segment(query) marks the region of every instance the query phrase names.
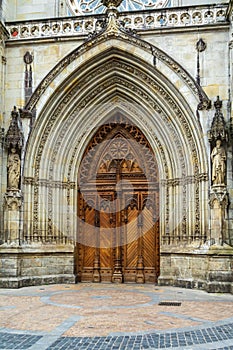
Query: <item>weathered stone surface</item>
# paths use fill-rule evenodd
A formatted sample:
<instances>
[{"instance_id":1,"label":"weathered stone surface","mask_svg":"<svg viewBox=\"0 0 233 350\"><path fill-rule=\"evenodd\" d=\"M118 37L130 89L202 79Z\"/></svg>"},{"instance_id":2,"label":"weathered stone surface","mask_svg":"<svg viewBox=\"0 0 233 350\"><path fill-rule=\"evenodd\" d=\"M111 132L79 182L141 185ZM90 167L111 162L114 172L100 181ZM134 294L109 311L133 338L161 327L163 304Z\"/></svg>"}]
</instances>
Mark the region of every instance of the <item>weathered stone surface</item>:
<instances>
[{"instance_id":1,"label":"weathered stone surface","mask_svg":"<svg viewBox=\"0 0 233 350\"><path fill-rule=\"evenodd\" d=\"M1 76L0 81L0 120L1 124L0 155L0 286L10 288L47 283L72 281L78 258L74 248L79 242L80 229L86 220L76 217L80 207L78 197L80 164L94 132L114 114L125 116L143 131L158 164L159 208L152 204L159 219L159 235L156 239L160 256L155 257L160 271L159 284L205 289L209 292L232 292L233 250L233 218L232 123L232 43L228 40L232 36L231 15L232 8L222 4L210 4L214 17L210 19L209 7L196 0L171 1L175 7L173 15L180 21L187 10L178 6L192 5L190 22L176 22L174 16L163 23L160 10L150 11L155 24L148 28L148 22L152 18L137 17L144 22L137 24L136 13L129 13L124 27L109 11L108 24L98 35L87 27L87 21L84 17L81 24L59 8L54 14L54 6L43 0L38 1L35 5L26 0L19 6L6 0L2 4L3 21L0 25ZM20 115L31 117L20 121L24 135L18 197L7 189L8 170L7 166L6 133L9 127L11 111L14 105L24 111ZM211 160L212 141L209 142L207 134L211 127L215 111L213 106L218 95L222 103L221 111L230 137L224 137L226 155L224 180L218 191L212 187ZM25 96L28 83L33 92L30 100L26 105ZM206 45L203 50L197 51L197 41L201 37ZM24 60L26 51L30 53L32 60L30 64ZM96 15L89 22L99 19L103 20L102 16ZM7 18L9 34L3 24ZM173 9L165 9L169 16ZM131 25L137 33L129 31ZM28 81L29 72L34 79ZM129 236L133 236L133 230L129 230ZM124 228L124 238L128 234Z\"/></svg>"},{"instance_id":2,"label":"weathered stone surface","mask_svg":"<svg viewBox=\"0 0 233 350\"><path fill-rule=\"evenodd\" d=\"M181 254L175 257L175 254L163 256L161 262L161 274L158 280L158 285L172 285L181 287L203 289L209 292L224 293L230 293L233 279L232 261L232 255L226 254L223 249L219 251L215 250L215 253L211 252L211 256L205 255L200 256L193 254L188 254L181 256Z\"/></svg>"}]
</instances>

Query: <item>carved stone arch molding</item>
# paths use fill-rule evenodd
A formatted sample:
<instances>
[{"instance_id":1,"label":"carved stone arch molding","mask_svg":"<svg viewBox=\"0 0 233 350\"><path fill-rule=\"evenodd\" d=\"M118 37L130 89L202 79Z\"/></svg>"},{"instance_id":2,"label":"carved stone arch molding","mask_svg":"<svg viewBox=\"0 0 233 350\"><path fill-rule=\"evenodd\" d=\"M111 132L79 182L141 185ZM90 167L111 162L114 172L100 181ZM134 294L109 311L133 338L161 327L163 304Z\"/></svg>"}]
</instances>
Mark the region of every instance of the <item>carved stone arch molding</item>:
<instances>
[{"instance_id":1,"label":"carved stone arch molding","mask_svg":"<svg viewBox=\"0 0 233 350\"><path fill-rule=\"evenodd\" d=\"M24 172L25 213L24 220L24 237L26 241L32 241L66 243L75 240L77 220L76 216L77 200L77 175L82 157L88 144L95 133L110 117L120 113L137 126L144 134L151 146L158 162L160 185L160 205L161 209L160 230L163 245L181 241L205 240L207 221L207 190L208 186L207 161L201 127L196 117L195 113L199 97L194 84L190 87L178 74L168 78L163 69L157 70L144 59L151 60L149 53L140 47L134 47L134 55L131 51L133 44L129 43L125 53L121 50L122 40L113 38L109 43L110 48L101 47L101 42L98 47L94 46L88 51L84 51L82 59L78 56L71 66L67 66L66 73L62 70L54 83L55 89L41 89L42 96L37 90L29 103L30 107L38 105L38 115L27 145ZM185 98L176 88L177 78L186 86ZM94 57L89 56L96 53Z\"/></svg>"},{"instance_id":2,"label":"carved stone arch molding","mask_svg":"<svg viewBox=\"0 0 233 350\"><path fill-rule=\"evenodd\" d=\"M110 50L119 49L123 57L128 54L133 54L134 58L139 58L145 63L150 62L151 67L164 74L171 81L174 86L178 86L186 92L186 99L192 101L197 108L202 109L208 109L210 106L210 101L202 88L198 85L193 77L175 60L165 52L150 43L143 40L136 36L121 32L117 33L105 33L87 40L58 62L55 66L40 83L32 95L25 108L31 110L35 108L40 112L44 105L46 95L46 101L50 99L54 92L67 78L71 73L83 66L83 62L87 63L91 57L96 57L102 53L105 55ZM154 67L155 59L159 62ZM189 96L189 92L193 97Z\"/></svg>"}]
</instances>

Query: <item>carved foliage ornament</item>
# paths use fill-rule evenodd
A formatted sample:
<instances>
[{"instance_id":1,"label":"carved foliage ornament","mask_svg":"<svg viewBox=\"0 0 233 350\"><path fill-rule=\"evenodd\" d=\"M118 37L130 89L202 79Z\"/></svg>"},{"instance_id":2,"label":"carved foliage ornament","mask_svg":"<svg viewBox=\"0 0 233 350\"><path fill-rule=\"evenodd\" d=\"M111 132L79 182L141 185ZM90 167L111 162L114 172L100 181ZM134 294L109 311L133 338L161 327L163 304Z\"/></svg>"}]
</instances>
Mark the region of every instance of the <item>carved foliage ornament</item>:
<instances>
[{"instance_id":1,"label":"carved foliage ornament","mask_svg":"<svg viewBox=\"0 0 233 350\"><path fill-rule=\"evenodd\" d=\"M80 177L79 182L86 182L90 175L97 173L101 174L115 172L116 164L117 159L121 159L121 171L124 173L142 173L141 165L144 172L151 181L156 181L158 176L157 165L152 152L148 143L141 131L124 117L116 116L110 120L100 128L93 138L93 142L89 146L86 152L85 159L80 170ZM98 157L94 157L94 154L98 154L102 152L102 163L98 164ZM137 149L137 154L133 151L132 147ZM110 140L107 138L111 135L112 139Z\"/></svg>"}]
</instances>

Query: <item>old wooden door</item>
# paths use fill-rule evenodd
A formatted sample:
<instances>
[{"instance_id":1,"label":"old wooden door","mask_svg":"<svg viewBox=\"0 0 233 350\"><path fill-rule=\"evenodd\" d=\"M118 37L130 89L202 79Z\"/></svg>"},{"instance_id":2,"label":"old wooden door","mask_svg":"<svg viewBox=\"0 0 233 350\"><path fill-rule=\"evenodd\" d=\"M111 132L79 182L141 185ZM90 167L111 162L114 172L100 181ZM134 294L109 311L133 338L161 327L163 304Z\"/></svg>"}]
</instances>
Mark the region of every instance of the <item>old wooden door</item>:
<instances>
[{"instance_id":1,"label":"old wooden door","mask_svg":"<svg viewBox=\"0 0 233 350\"><path fill-rule=\"evenodd\" d=\"M83 158L79 175L78 212L77 259L77 281L86 282L132 282L141 283L148 282L152 283L156 281L159 274L159 198L158 175L156 160L145 137L137 127L118 117L101 127L92 139Z\"/></svg>"}]
</instances>

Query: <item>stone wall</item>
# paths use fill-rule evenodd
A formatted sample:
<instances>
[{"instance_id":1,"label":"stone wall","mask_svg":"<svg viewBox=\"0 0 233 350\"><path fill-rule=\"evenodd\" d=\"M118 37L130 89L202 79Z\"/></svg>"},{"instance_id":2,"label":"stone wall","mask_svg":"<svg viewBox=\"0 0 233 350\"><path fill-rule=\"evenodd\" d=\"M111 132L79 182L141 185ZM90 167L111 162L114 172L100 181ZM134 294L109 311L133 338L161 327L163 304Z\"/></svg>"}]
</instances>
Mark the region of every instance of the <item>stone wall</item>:
<instances>
[{"instance_id":1,"label":"stone wall","mask_svg":"<svg viewBox=\"0 0 233 350\"><path fill-rule=\"evenodd\" d=\"M184 250L182 253L178 247L179 252L175 253L161 253L161 265L160 276L158 280L158 285L171 285L179 287L202 289L211 293L232 293L233 271L233 250L229 247L226 248L213 246L205 252L198 248L195 252L188 252Z\"/></svg>"},{"instance_id":2,"label":"stone wall","mask_svg":"<svg viewBox=\"0 0 233 350\"><path fill-rule=\"evenodd\" d=\"M0 247L0 254L1 258L0 263L0 288L16 288L28 286L59 283L74 283L75 278L74 275L74 255L72 246L68 247L42 247L41 248L5 247Z\"/></svg>"},{"instance_id":3,"label":"stone wall","mask_svg":"<svg viewBox=\"0 0 233 350\"><path fill-rule=\"evenodd\" d=\"M35 100L36 122L30 127L32 119L22 112L22 129L25 139L22 155L21 184L23 205L17 208L17 215L4 207L4 195L7 190L7 149L0 145L1 206L0 243L1 267L0 286L13 288L44 283L73 282L74 255L72 242L75 242L77 229L77 175L82 156L94 131L113 111L112 106L123 112L142 129L158 159L160 175L160 216L161 272L159 283L207 290L209 292L230 292L232 288L232 247L214 246L211 240L210 213L208 192L211 184L210 146L207 133L210 128L215 112L214 102L218 95L223 102L221 110L228 126L231 118L230 107L229 56L229 25L227 21L192 25L188 27L175 26L138 30L139 37L123 29L117 32L116 23L108 28L107 33L87 39L87 31L68 35L51 32L50 21L46 21L46 17L56 17L58 2L26 2L19 8L13 0L4 5L4 10L9 19L22 21L39 17L44 19L36 21L29 28L26 22L9 24L10 38L1 48L2 56L7 58L1 62L1 81L3 88L0 97L3 106L0 115L1 125L6 131L10 124L13 105L19 108L25 108L25 67L24 56L27 51L32 55L32 86ZM232 146L228 144L227 181L230 205L224 218L229 237L227 243L232 244L233 237ZM40 36L33 38L22 34L24 29L31 30L33 26L49 26L48 35L41 28ZM201 37L207 48L199 53L199 69L200 87L196 82L198 66L196 44ZM17 232L12 228L16 221L12 215L17 217ZM20 37L13 37L15 27L18 31ZM181 0L177 5L189 4ZM8 10L12 4L12 18ZM141 108L136 105L139 99Z\"/></svg>"},{"instance_id":4,"label":"stone wall","mask_svg":"<svg viewBox=\"0 0 233 350\"><path fill-rule=\"evenodd\" d=\"M6 1L3 1L5 20L8 21L27 20L28 18L33 19L56 17L58 16L58 6L59 0L55 0L47 2L46 0L42 0L34 1L36 0L29 1L31 0L25 1L10 0Z\"/></svg>"},{"instance_id":5,"label":"stone wall","mask_svg":"<svg viewBox=\"0 0 233 350\"><path fill-rule=\"evenodd\" d=\"M218 94L223 102L224 114L227 120L230 118L227 105L228 101L228 66L229 48L228 50L229 35L227 26L223 25L218 25L213 32L209 29L199 27L198 34L195 28L185 31L173 29L156 31L150 33L139 31L142 38L164 51L183 66L193 77L196 77L197 71L197 57L196 44L200 37L204 40L207 46L206 50L200 54L200 73L201 85L205 90L210 99L214 99ZM78 38L65 38L44 38L34 39L33 42L25 40L19 43L12 40L7 45L7 75L6 98L6 114L9 118L12 107L16 104L18 108L24 106L24 92L23 88L24 74L24 66L23 57L27 51L32 52L34 59L32 64L33 76L33 91L37 87L40 82L53 67L57 63L75 48L82 44L83 40L81 34ZM212 115L210 110L208 116L200 121L207 130L210 126ZM215 70L211 69L215 64ZM17 65L14 64L17 60Z\"/></svg>"}]
</instances>

